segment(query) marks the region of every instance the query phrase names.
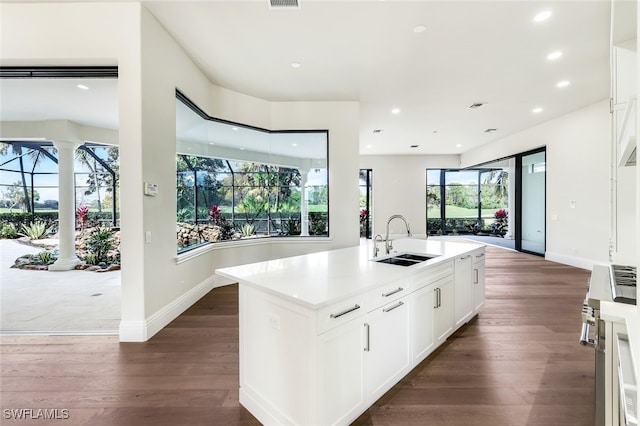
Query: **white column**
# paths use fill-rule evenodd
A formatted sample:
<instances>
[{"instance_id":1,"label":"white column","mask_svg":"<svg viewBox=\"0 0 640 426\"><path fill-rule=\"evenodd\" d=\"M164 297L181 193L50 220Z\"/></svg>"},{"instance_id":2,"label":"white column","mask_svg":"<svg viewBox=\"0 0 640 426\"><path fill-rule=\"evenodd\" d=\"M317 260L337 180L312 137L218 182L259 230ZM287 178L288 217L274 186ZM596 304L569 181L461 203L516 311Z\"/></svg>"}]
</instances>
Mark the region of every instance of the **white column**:
<instances>
[{"instance_id":1,"label":"white column","mask_svg":"<svg viewBox=\"0 0 640 426\"><path fill-rule=\"evenodd\" d=\"M49 266L49 270L54 271L61 271L72 270L80 261L76 255L75 250L75 230L74 169L74 156L75 150L79 145L78 143L63 141L54 141L54 145L58 151L59 211L58 220L59 256L55 263Z\"/></svg>"},{"instance_id":2,"label":"white column","mask_svg":"<svg viewBox=\"0 0 640 426\"><path fill-rule=\"evenodd\" d=\"M308 169L299 169L301 176L301 236L309 236L309 228L308 207L308 203L306 193L306 185L308 178Z\"/></svg>"}]
</instances>

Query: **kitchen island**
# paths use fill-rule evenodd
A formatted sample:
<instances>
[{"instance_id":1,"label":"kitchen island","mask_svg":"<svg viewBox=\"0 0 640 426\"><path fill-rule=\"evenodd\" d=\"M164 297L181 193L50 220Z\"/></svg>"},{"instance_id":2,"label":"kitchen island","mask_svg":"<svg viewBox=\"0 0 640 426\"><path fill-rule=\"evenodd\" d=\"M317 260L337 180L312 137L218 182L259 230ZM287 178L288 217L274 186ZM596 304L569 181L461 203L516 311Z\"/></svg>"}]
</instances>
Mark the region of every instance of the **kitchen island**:
<instances>
[{"instance_id":1,"label":"kitchen island","mask_svg":"<svg viewBox=\"0 0 640 426\"><path fill-rule=\"evenodd\" d=\"M393 251L373 259L373 242L359 246L221 269L215 272L239 282L240 375L240 403L264 424L301 425L321 425L348 424L354 420L461 326L472 318L484 304L484 246L480 244L405 238L393 241ZM428 254L429 260L392 264L376 261L404 255L409 259L419 259Z\"/></svg>"}]
</instances>

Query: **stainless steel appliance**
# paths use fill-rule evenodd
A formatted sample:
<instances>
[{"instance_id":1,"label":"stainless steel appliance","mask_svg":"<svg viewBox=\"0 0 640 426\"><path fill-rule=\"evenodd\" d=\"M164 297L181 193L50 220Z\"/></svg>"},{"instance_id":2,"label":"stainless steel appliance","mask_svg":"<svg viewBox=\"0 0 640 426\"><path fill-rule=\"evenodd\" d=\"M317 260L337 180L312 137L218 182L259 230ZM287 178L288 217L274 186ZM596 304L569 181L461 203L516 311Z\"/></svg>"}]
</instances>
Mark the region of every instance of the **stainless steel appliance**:
<instances>
[{"instance_id":1,"label":"stainless steel appliance","mask_svg":"<svg viewBox=\"0 0 640 426\"><path fill-rule=\"evenodd\" d=\"M611 301L632 304L636 304L636 267L632 266L614 265L607 266L603 265L595 265L589 281L589 288L582 309L582 330L580 338L581 344L595 348L595 425L598 426L607 424L605 417L605 371L606 365L605 358L606 329L604 321L600 319L600 301Z\"/></svg>"}]
</instances>

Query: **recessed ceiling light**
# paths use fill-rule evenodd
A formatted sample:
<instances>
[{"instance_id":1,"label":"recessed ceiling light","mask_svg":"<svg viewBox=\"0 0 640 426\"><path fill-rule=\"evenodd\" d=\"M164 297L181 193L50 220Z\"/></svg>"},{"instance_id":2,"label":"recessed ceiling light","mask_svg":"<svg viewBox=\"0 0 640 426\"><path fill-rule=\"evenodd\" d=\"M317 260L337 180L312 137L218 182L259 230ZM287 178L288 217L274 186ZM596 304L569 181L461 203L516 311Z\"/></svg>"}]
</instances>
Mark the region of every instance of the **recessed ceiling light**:
<instances>
[{"instance_id":1,"label":"recessed ceiling light","mask_svg":"<svg viewBox=\"0 0 640 426\"><path fill-rule=\"evenodd\" d=\"M209 142L209 145L215 145L215 143L213 142Z\"/></svg>"},{"instance_id":2,"label":"recessed ceiling light","mask_svg":"<svg viewBox=\"0 0 640 426\"><path fill-rule=\"evenodd\" d=\"M297 143L292 143L293 148L294 147L297 147Z\"/></svg>"},{"instance_id":3,"label":"recessed ceiling light","mask_svg":"<svg viewBox=\"0 0 640 426\"><path fill-rule=\"evenodd\" d=\"M296 68L296 69L301 67L301 64L298 62L292 62L291 65L292 68Z\"/></svg>"},{"instance_id":4,"label":"recessed ceiling light","mask_svg":"<svg viewBox=\"0 0 640 426\"><path fill-rule=\"evenodd\" d=\"M456 144L455 146L459 148L462 147L462 144Z\"/></svg>"},{"instance_id":5,"label":"recessed ceiling light","mask_svg":"<svg viewBox=\"0 0 640 426\"><path fill-rule=\"evenodd\" d=\"M241 150L245 150L245 148L243 147L238 148Z\"/></svg>"},{"instance_id":6,"label":"recessed ceiling light","mask_svg":"<svg viewBox=\"0 0 640 426\"><path fill-rule=\"evenodd\" d=\"M89 87L83 84L78 84L76 87L82 90L89 90Z\"/></svg>"},{"instance_id":7,"label":"recessed ceiling light","mask_svg":"<svg viewBox=\"0 0 640 426\"><path fill-rule=\"evenodd\" d=\"M544 108L538 107L535 108L531 111L536 114L540 113L544 110L542 109Z\"/></svg>"},{"instance_id":8,"label":"recessed ceiling light","mask_svg":"<svg viewBox=\"0 0 640 426\"><path fill-rule=\"evenodd\" d=\"M234 126L232 128L233 131L238 131L238 127Z\"/></svg>"},{"instance_id":9,"label":"recessed ceiling light","mask_svg":"<svg viewBox=\"0 0 640 426\"><path fill-rule=\"evenodd\" d=\"M372 145L370 144L365 146L367 147L365 148L372 148Z\"/></svg>"},{"instance_id":10,"label":"recessed ceiling light","mask_svg":"<svg viewBox=\"0 0 640 426\"><path fill-rule=\"evenodd\" d=\"M426 30L426 26L424 25L418 25L414 27L413 30L416 33L421 33L425 31Z\"/></svg>"},{"instance_id":11,"label":"recessed ceiling light","mask_svg":"<svg viewBox=\"0 0 640 426\"><path fill-rule=\"evenodd\" d=\"M555 85L559 88L563 88L566 87L570 85L570 82L568 80L564 80L559 82Z\"/></svg>"},{"instance_id":12,"label":"recessed ceiling light","mask_svg":"<svg viewBox=\"0 0 640 426\"><path fill-rule=\"evenodd\" d=\"M560 51L556 51L549 53L546 58L551 61L554 60L559 59L564 54Z\"/></svg>"},{"instance_id":13,"label":"recessed ceiling light","mask_svg":"<svg viewBox=\"0 0 640 426\"><path fill-rule=\"evenodd\" d=\"M548 10L544 11L543 11L535 15L534 20L534 22L541 22L545 21L550 18L550 17L552 14L552 12Z\"/></svg>"},{"instance_id":14,"label":"recessed ceiling light","mask_svg":"<svg viewBox=\"0 0 640 426\"><path fill-rule=\"evenodd\" d=\"M398 108L393 108L391 111L391 113L396 115L400 113L400 109Z\"/></svg>"}]
</instances>

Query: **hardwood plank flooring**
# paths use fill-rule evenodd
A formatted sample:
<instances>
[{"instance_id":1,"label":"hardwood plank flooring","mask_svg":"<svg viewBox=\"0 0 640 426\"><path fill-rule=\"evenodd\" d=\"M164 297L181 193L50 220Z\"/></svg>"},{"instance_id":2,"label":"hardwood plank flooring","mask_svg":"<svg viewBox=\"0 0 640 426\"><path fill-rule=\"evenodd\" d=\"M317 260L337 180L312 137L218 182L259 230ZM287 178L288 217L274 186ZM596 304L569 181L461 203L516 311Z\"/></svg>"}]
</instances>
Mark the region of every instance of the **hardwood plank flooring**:
<instances>
[{"instance_id":1,"label":"hardwood plank flooring","mask_svg":"<svg viewBox=\"0 0 640 426\"><path fill-rule=\"evenodd\" d=\"M584 426L593 424L594 352L577 343L580 324L580 308L586 289L589 272L549 262L534 256L488 247L486 265L487 300L485 308L473 319L354 422L355 426L373 425L468 426ZM260 425L258 421L238 403L238 298L237 285L213 290L149 341L144 343L119 343L116 336L2 336L0 343L0 424L35 425L45 424L115 426L140 425ZM33 419L14 420L5 409L33 409L33 416L41 409L68 410L68 419L53 420Z\"/></svg>"}]
</instances>

